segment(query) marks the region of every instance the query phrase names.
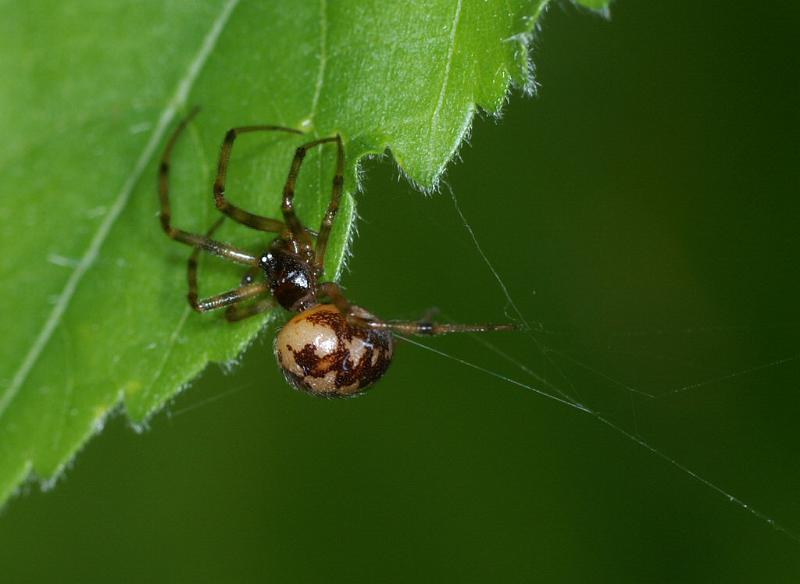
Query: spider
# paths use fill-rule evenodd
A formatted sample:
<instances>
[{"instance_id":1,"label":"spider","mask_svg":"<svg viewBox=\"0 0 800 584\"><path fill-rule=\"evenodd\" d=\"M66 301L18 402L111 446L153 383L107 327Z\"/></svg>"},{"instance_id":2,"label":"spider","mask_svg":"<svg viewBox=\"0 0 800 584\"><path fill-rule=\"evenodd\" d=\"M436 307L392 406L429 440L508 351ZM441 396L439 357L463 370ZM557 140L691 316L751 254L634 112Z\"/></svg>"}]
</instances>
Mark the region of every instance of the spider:
<instances>
[{"instance_id":1,"label":"spider","mask_svg":"<svg viewBox=\"0 0 800 584\"><path fill-rule=\"evenodd\" d=\"M225 308L226 320L233 322L259 314L277 305L297 314L280 330L275 339L274 353L287 381L296 388L321 397L346 397L360 394L384 375L393 357L393 333L433 336L449 333L513 330L514 324L439 324L426 317L418 321L381 320L348 300L337 283L323 280L323 266L331 228L336 217L343 191L345 155L341 135L310 140L296 149L282 195L282 221L250 213L232 204L225 196L226 177L234 143L239 135L252 132L273 131L302 135L301 130L273 125L252 125L233 128L227 132L221 147L213 192L216 206L223 214L204 235L190 233L172 226L169 193L170 160L172 152L182 132L200 109L196 107L176 127L166 145L159 167L160 222L165 233L171 238L194 248L188 260L188 302L195 311L204 312ZM327 144L335 144L337 152L331 199L317 232L305 227L296 214L293 203L296 181L304 159L309 150ZM237 288L206 298L198 299L197 264L201 250L249 268ZM260 254L254 254L211 238L227 216L252 229L278 234Z\"/></svg>"}]
</instances>

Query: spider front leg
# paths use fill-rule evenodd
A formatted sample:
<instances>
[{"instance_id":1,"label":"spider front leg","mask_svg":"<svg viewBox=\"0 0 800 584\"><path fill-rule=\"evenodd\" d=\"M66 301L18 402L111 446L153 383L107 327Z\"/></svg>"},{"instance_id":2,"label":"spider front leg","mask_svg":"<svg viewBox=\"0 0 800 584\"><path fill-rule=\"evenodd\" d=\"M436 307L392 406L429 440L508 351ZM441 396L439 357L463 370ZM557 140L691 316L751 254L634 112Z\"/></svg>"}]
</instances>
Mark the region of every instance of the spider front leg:
<instances>
[{"instance_id":1,"label":"spider front leg","mask_svg":"<svg viewBox=\"0 0 800 584\"><path fill-rule=\"evenodd\" d=\"M241 318L230 318L229 315L236 316L246 311L231 311L234 305L243 301L268 292L268 287L265 282L253 283L252 279L245 279L239 288L217 295L203 299L198 299L198 284L197 273L199 253L204 248L196 247L188 259L187 268L188 291L187 298L190 305L196 312L204 312L228 306L226 313L227 320L237 320ZM205 234L209 238L224 221L225 217L220 217ZM253 312L245 316L249 316L257 313Z\"/></svg>"},{"instance_id":2,"label":"spider front leg","mask_svg":"<svg viewBox=\"0 0 800 584\"><path fill-rule=\"evenodd\" d=\"M337 178L343 173L338 169L343 167L343 148L340 136L317 139L299 146L296 150L283 191L282 211L286 225L288 226L295 240L311 245L309 236L295 212L293 202L297 178L302 164L308 151L315 147L326 143L337 142L338 148L337 177L334 178L334 193L326 217L330 216L331 223L335 217L341 192L341 184L338 188L339 195L337 197ZM325 221L324 219L317 241L317 254L319 250L320 240L322 241L322 252L324 257L324 250L327 243L329 226L324 234ZM338 179L341 183L343 179Z\"/></svg>"},{"instance_id":3,"label":"spider front leg","mask_svg":"<svg viewBox=\"0 0 800 584\"><path fill-rule=\"evenodd\" d=\"M337 146L337 159L336 172L333 179L332 193L328 208L320 226L316 244L315 255L315 265L321 274L324 268L324 260L328 241L334 220L337 214L343 190L344 178L344 150L341 138L337 133L335 138Z\"/></svg>"},{"instance_id":4,"label":"spider front leg","mask_svg":"<svg viewBox=\"0 0 800 584\"><path fill-rule=\"evenodd\" d=\"M193 309L199 312L205 312L218 309L235 304L270 292L267 283L258 283L246 285L205 299L197 300L195 292L195 298L189 298L189 302Z\"/></svg>"},{"instance_id":5,"label":"spider front leg","mask_svg":"<svg viewBox=\"0 0 800 584\"><path fill-rule=\"evenodd\" d=\"M221 212L242 224L257 230L279 233L285 229L284 222L250 213L230 203L225 197L225 187L227 172L234 143L238 135L244 133L264 131L277 131L303 135L301 131L292 128L270 125L255 125L233 128L227 132L220 152L217 176L215 180L213 189L216 206Z\"/></svg>"},{"instance_id":6,"label":"spider front leg","mask_svg":"<svg viewBox=\"0 0 800 584\"><path fill-rule=\"evenodd\" d=\"M180 135L191 120L200 109L195 107L188 116L182 120L171 136L163 153L159 168L159 195L161 207L160 220L162 228L169 237L177 241L244 265L257 265L257 258L247 252L234 247L228 244L216 241L207 236L195 234L173 227L171 223L171 210L169 196L169 182L171 154Z\"/></svg>"},{"instance_id":7,"label":"spider front leg","mask_svg":"<svg viewBox=\"0 0 800 584\"><path fill-rule=\"evenodd\" d=\"M202 248L196 247L192 252L187 263L187 275L188 291L187 298L190 305L193 309L198 310L198 285L197 274L199 254ZM206 237L210 238L217 229L224 221L225 217L221 217L216 221L206 233Z\"/></svg>"},{"instance_id":8,"label":"spider front leg","mask_svg":"<svg viewBox=\"0 0 800 584\"><path fill-rule=\"evenodd\" d=\"M272 298L265 298L253 304L247 305L234 304L226 308L225 317L229 322L236 322L256 315L262 313L276 305Z\"/></svg>"}]
</instances>

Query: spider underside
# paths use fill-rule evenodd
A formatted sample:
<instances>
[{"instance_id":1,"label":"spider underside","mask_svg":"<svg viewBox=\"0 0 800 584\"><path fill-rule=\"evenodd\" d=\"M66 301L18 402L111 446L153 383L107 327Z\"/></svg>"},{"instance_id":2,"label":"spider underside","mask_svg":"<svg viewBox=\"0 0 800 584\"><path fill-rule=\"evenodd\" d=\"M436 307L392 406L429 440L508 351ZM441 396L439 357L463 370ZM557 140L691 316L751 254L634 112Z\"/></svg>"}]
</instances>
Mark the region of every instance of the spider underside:
<instances>
[{"instance_id":1,"label":"spider underside","mask_svg":"<svg viewBox=\"0 0 800 584\"><path fill-rule=\"evenodd\" d=\"M160 222L168 237L195 248L188 259L188 302L195 311L204 312L225 308L226 320L233 322L259 314L277 305L298 314L286 324L276 337L275 354L287 380L295 387L323 397L343 397L360 393L382 376L389 366L393 353L393 332L429 336L457 332L478 332L514 329L511 324L439 324L427 318L416 321L383 321L349 301L337 283L324 280L324 261L331 230L338 211L343 191L345 156L341 135L314 139L297 147L282 193L282 221L250 213L232 204L225 196L226 178L234 141L240 134L265 131L275 131L302 135L301 130L273 125L255 125L233 128L226 133L221 149L213 192L216 206L223 214L204 235L190 233L172 226L169 193L170 158L178 138L197 112L196 107L174 130L164 150L159 169ZM306 228L295 213L293 201L297 178L307 151L323 144L336 144L337 155L330 202L317 232ZM237 288L206 298L198 299L197 266L201 250L246 267L248 271ZM211 238L226 217L256 230L277 234L265 250L257 255Z\"/></svg>"}]
</instances>

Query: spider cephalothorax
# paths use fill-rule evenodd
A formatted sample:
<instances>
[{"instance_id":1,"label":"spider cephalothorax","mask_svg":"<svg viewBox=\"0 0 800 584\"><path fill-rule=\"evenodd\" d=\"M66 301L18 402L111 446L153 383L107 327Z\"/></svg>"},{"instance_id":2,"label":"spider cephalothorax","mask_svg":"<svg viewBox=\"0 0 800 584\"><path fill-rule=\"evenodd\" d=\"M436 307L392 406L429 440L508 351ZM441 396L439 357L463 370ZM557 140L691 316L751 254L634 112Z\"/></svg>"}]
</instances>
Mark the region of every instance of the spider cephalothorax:
<instances>
[{"instance_id":1,"label":"spider cephalothorax","mask_svg":"<svg viewBox=\"0 0 800 584\"><path fill-rule=\"evenodd\" d=\"M303 256L292 241L277 237L259 259L259 267L263 270L271 292L277 303L287 310L296 312L305 310L317 304L317 294L318 282L321 276L310 263L308 258Z\"/></svg>"},{"instance_id":2,"label":"spider cephalothorax","mask_svg":"<svg viewBox=\"0 0 800 584\"><path fill-rule=\"evenodd\" d=\"M382 321L362 308L351 304L335 282L324 281L323 268L327 244L343 192L344 174L344 145L340 135L312 140L297 148L284 186L282 200L282 221L250 213L230 203L225 196L225 183L233 144L239 134L260 131L276 131L294 134L303 134L297 129L268 125L244 126L228 130L223 143L213 189L216 207L226 216L250 228L279 234L259 256L211 238L225 217L220 218L204 236L172 227L169 197L169 178L171 153L181 132L197 112L196 108L176 128L166 146L159 169L159 195L161 203L160 223L168 236L195 248L188 261L189 303L199 313L226 307L225 316L230 321L236 321L261 313L278 304L286 310L299 313L286 324L275 338L275 354L286 378L295 387L323 397L342 397L356 395L378 380L387 371L393 355L393 332L422 335L436 335L454 332L477 332L514 329L511 324L439 324L426 319L419 321ZM293 201L296 181L307 150L328 143L337 144L337 161L330 202L317 232L307 229L295 214ZM200 300L197 291L197 261L201 250L249 267L238 288Z\"/></svg>"}]
</instances>

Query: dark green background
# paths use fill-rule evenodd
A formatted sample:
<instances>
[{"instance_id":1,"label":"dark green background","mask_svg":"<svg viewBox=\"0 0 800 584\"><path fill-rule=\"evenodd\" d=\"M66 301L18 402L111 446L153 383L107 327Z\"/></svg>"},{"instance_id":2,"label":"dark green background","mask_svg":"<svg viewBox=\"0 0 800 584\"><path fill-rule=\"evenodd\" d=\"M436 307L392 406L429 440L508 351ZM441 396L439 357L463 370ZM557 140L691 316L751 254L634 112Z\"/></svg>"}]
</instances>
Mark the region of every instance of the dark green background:
<instances>
[{"instance_id":1,"label":"dark green background","mask_svg":"<svg viewBox=\"0 0 800 584\"><path fill-rule=\"evenodd\" d=\"M799 361L737 373L800 353L800 243L797 12L788 2L758 8L751 3L616 2L610 22L557 5L545 18L533 50L541 92L533 99L515 93L500 122L483 115L447 178L479 240L535 333L482 337L539 376L792 531L800 534ZM390 375L367 398L321 402L286 388L270 354L273 331L267 331L230 373L213 366L140 436L119 416L89 445L51 493L36 489L10 502L0 518L0 581L179 581L208 582L297 581L796 582L800 576L800 544L593 417L401 341ZM344 282L352 298L384 317L413 318L432 305L456 321L503 320L514 314L457 216L447 190L428 198L411 191L388 160L367 162L358 237ZM432 347L538 388L543 384L472 337L425 340ZM695 384L700 386L658 400L637 393L660 394Z\"/></svg>"}]
</instances>

